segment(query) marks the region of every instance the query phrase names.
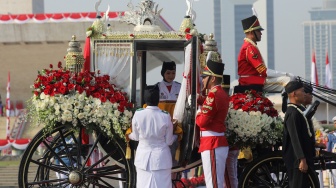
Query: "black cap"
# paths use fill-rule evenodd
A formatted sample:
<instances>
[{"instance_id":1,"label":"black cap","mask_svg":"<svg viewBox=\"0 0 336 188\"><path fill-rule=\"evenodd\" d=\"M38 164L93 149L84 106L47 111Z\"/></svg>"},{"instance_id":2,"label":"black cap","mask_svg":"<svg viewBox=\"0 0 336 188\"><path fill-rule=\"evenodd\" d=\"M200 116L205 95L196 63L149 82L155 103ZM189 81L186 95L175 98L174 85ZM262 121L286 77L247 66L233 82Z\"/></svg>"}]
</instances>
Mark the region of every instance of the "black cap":
<instances>
[{"instance_id":1,"label":"black cap","mask_svg":"<svg viewBox=\"0 0 336 188\"><path fill-rule=\"evenodd\" d=\"M163 62L161 71L161 75L164 76L164 73L168 70L176 70L176 65L174 61L170 61L172 62Z\"/></svg>"},{"instance_id":2,"label":"black cap","mask_svg":"<svg viewBox=\"0 0 336 188\"><path fill-rule=\"evenodd\" d=\"M303 83L299 81L291 81L285 86L285 90L288 94L293 92L294 91L303 87L304 87Z\"/></svg>"},{"instance_id":3,"label":"black cap","mask_svg":"<svg viewBox=\"0 0 336 188\"><path fill-rule=\"evenodd\" d=\"M223 77L224 65L224 64L220 62L216 62L209 59L207 62L207 64L205 68L204 69L202 74L205 75L209 76L213 76L222 78Z\"/></svg>"},{"instance_id":4,"label":"black cap","mask_svg":"<svg viewBox=\"0 0 336 188\"><path fill-rule=\"evenodd\" d=\"M258 18L254 15L252 16L242 20L242 24L244 32L245 33L255 30L264 30L260 25Z\"/></svg>"},{"instance_id":5,"label":"black cap","mask_svg":"<svg viewBox=\"0 0 336 188\"><path fill-rule=\"evenodd\" d=\"M313 90L313 88L311 84L304 84L304 89L305 93L309 93L312 94Z\"/></svg>"},{"instance_id":6,"label":"black cap","mask_svg":"<svg viewBox=\"0 0 336 188\"><path fill-rule=\"evenodd\" d=\"M223 75L222 87L225 88L230 88L230 75Z\"/></svg>"},{"instance_id":7,"label":"black cap","mask_svg":"<svg viewBox=\"0 0 336 188\"><path fill-rule=\"evenodd\" d=\"M159 88L158 84L153 85L147 86L146 86L144 94L144 99L145 103L149 106L157 106L159 102L160 94L159 96L160 91L159 93Z\"/></svg>"}]
</instances>

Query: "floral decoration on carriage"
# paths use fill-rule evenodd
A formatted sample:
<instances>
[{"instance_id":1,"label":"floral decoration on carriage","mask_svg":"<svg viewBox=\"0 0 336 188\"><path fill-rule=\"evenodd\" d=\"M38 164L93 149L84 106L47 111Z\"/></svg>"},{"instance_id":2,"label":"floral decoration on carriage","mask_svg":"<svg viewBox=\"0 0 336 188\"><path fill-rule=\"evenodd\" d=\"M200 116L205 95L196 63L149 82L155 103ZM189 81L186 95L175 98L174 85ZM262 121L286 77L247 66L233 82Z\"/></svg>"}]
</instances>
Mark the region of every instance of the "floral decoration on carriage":
<instances>
[{"instance_id":1,"label":"floral decoration on carriage","mask_svg":"<svg viewBox=\"0 0 336 188\"><path fill-rule=\"evenodd\" d=\"M68 123L72 125L72 128L76 128L80 124L84 126L87 133L97 130L97 126L107 137L112 137L116 134L121 138L125 138L124 133L131 125L131 121L133 114L133 104L129 102L127 93L122 90L110 82L110 75L100 75L99 71L95 72L81 71L83 59L79 49L70 51L80 44L74 39L68 44L73 47L68 49L68 53L65 58L67 67L63 67L61 62L58 63L58 69L54 69L51 63L48 69L44 69L39 71L36 79L32 87L33 91L33 95L30 101L28 115L36 125L44 125L45 130L50 131L61 122L63 124Z\"/></svg>"},{"instance_id":2,"label":"floral decoration on carriage","mask_svg":"<svg viewBox=\"0 0 336 188\"><path fill-rule=\"evenodd\" d=\"M232 144L239 148L248 147L255 147L256 145L260 145L266 147L273 145L280 141L281 141L283 128L283 119L279 115L272 102L260 92L256 92L254 89L245 93L237 93L233 94L230 98L229 109L227 120L227 136L230 144Z\"/></svg>"}]
</instances>

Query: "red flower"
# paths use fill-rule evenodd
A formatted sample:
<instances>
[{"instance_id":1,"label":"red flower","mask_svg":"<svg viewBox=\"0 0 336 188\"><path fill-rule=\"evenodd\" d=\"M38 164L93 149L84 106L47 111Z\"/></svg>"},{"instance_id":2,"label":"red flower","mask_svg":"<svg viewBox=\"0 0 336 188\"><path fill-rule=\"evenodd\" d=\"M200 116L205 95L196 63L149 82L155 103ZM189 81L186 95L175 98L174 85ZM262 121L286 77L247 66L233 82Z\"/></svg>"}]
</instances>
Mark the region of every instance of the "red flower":
<instances>
[{"instance_id":1,"label":"red flower","mask_svg":"<svg viewBox=\"0 0 336 188\"><path fill-rule=\"evenodd\" d=\"M77 85L76 84L75 89L81 94L82 94L84 90L81 86Z\"/></svg>"},{"instance_id":2,"label":"red flower","mask_svg":"<svg viewBox=\"0 0 336 188\"><path fill-rule=\"evenodd\" d=\"M103 101L103 103L107 101L107 98L105 96L101 96L100 99L102 103Z\"/></svg>"},{"instance_id":3,"label":"red flower","mask_svg":"<svg viewBox=\"0 0 336 188\"><path fill-rule=\"evenodd\" d=\"M102 103L109 101L112 103L119 103L118 108L119 112L124 112L125 109L128 109L133 107L132 103L128 101L127 93L115 90L115 85L109 83L110 81L110 75L95 76L101 72L99 70L97 73L85 71L86 72L75 73L62 69L62 64L60 61L58 64L59 70L51 70L47 69L40 71L35 81L34 86L34 95L39 96L42 92L47 95L53 96L57 94L67 95L69 92L74 90L80 94L85 92L87 96L91 96L100 99Z\"/></svg>"},{"instance_id":4,"label":"red flower","mask_svg":"<svg viewBox=\"0 0 336 188\"><path fill-rule=\"evenodd\" d=\"M69 83L71 84L68 84L68 90L71 90L75 88L75 85L73 83Z\"/></svg>"},{"instance_id":5,"label":"red flower","mask_svg":"<svg viewBox=\"0 0 336 188\"><path fill-rule=\"evenodd\" d=\"M190 33L190 28L186 28L185 31L185 33Z\"/></svg>"},{"instance_id":6,"label":"red flower","mask_svg":"<svg viewBox=\"0 0 336 188\"><path fill-rule=\"evenodd\" d=\"M95 92L95 94L94 92L92 96L95 98L100 98L101 96L101 94L97 92Z\"/></svg>"},{"instance_id":7,"label":"red flower","mask_svg":"<svg viewBox=\"0 0 336 188\"><path fill-rule=\"evenodd\" d=\"M51 63L49 66L52 70L53 66Z\"/></svg>"},{"instance_id":8,"label":"red flower","mask_svg":"<svg viewBox=\"0 0 336 188\"><path fill-rule=\"evenodd\" d=\"M108 100L112 103L116 103L116 99L113 97L112 97Z\"/></svg>"},{"instance_id":9,"label":"red flower","mask_svg":"<svg viewBox=\"0 0 336 188\"><path fill-rule=\"evenodd\" d=\"M236 110L241 109L246 112L255 111L260 111L261 113L265 113L269 116L273 117L277 117L278 116L278 112L274 108L273 104L269 99L265 97L260 93L259 93L254 90L249 91L251 92L245 93L237 93L233 94L230 98L230 102L232 106L233 109ZM266 109L270 109L271 110L266 110Z\"/></svg>"},{"instance_id":10,"label":"red flower","mask_svg":"<svg viewBox=\"0 0 336 188\"><path fill-rule=\"evenodd\" d=\"M189 40L192 38L192 35L188 34L187 33L185 37L188 41Z\"/></svg>"},{"instance_id":11,"label":"red flower","mask_svg":"<svg viewBox=\"0 0 336 188\"><path fill-rule=\"evenodd\" d=\"M60 60L58 63L58 68L62 69L60 68L62 68L62 62Z\"/></svg>"},{"instance_id":12,"label":"red flower","mask_svg":"<svg viewBox=\"0 0 336 188\"><path fill-rule=\"evenodd\" d=\"M66 95L67 90L68 89L64 86L62 86L59 88L59 92L64 95L65 93Z\"/></svg>"}]
</instances>

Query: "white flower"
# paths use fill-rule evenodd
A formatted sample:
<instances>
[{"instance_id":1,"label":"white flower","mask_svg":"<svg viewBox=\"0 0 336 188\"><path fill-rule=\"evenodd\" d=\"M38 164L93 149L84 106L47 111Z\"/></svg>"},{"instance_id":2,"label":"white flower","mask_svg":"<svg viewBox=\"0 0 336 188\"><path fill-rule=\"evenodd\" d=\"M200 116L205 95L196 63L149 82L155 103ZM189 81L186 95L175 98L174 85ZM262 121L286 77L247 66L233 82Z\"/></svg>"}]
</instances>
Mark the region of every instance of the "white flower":
<instances>
[{"instance_id":1,"label":"white flower","mask_svg":"<svg viewBox=\"0 0 336 188\"><path fill-rule=\"evenodd\" d=\"M40 99L43 100L44 100L46 96L43 91L40 95Z\"/></svg>"},{"instance_id":2,"label":"white flower","mask_svg":"<svg viewBox=\"0 0 336 188\"><path fill-rule=\"evenodd\" d=\"M79 113L77 117L80 119L83 119L85 117L84 113Z\"/></svg>"},{"instance_id":3,"label":"white flower","mask_svg":"<svg viewBox=\"0 0 336 188\"><path fill-rule=\"evenodd\" d=\"M60 104L64 103L65 99L63 96L64 95L60 95L56 97L55 97L59 104L60 102Z\"/></svg>"},{"instance_id":4,"label":"white flower","mask_svg":"<svg viewBox=\"0 0 336 188\"><path fill-rule=\"evenodd\" d=\"M41 102L38 103L38 108L41 110L45 110L47 106L47 104L41 101Z\"/></svg>"},{"instance_id":5,"label":"white flower","mask_svg":"<svg viewBox=\"0 0 336 188\"><path fill-rule=\"evenodd\" d=\"M117 117L119 117L121 113L120 112L119 110L114 110L114 115Z\"/></svg>"},{"instance_id":6,"label":"white flower","mask_svg":"<svg viewBox=\"0 0 336 188\"><path fill-rule=\"evenodd\" d=\"M89 112L91 110L91 106L92 105L89 104L85 105L83 110L86 112Z\"/></svg>"}]
</instances>

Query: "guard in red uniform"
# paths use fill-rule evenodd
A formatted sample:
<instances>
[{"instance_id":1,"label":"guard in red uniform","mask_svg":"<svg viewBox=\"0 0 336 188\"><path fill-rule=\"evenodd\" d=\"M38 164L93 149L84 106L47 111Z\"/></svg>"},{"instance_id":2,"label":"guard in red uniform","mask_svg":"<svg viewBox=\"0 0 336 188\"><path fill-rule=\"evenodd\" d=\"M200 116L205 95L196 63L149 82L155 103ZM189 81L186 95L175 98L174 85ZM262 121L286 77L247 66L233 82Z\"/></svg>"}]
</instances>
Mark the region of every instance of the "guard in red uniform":
<instances>
[{"instance_id":1,"label":"guard in red uniform","mask_svg":"<svg viewBox=\"0 0 336 188\"><path fill-rule=\"evenodd\" d=\"M223 187L224 183L224 175L226 160L229 148L225 133L226 128L225 121L228 112L229 104L229 98L226 92L222 89L221 85L224 68L224 64L220 62L216 62L210 59L209 59L205 68L202 74L203 90L209 90L208 94L204 101L202 106L196 117L196 123L200 129L200 143L199 152L201 153L203 166L206 185L207 188L212 188Z\"/></svg>"},{"instance_id":2,"label":"guard in red uniform","mask_svg":"<svg viewBox=\"0 0 336 188\"><path fill-rule=\"evenodd\" d=\"M267 69L261 54L257 46L257 42L261 40L262 30L264 29L260 25L257 16L253 16L242 20L242 23L245 35L244 42L241 48L240 52L238 56L238 65L239 85L244 86L253 85L262 89L266 79L267 75Z\"/></svg>"}]
</instances>

